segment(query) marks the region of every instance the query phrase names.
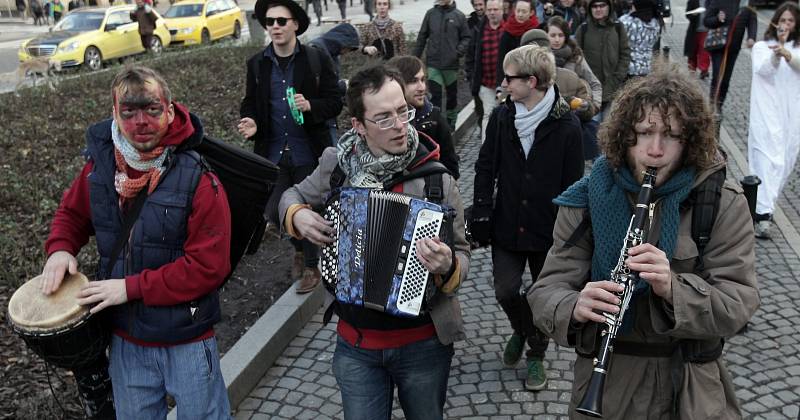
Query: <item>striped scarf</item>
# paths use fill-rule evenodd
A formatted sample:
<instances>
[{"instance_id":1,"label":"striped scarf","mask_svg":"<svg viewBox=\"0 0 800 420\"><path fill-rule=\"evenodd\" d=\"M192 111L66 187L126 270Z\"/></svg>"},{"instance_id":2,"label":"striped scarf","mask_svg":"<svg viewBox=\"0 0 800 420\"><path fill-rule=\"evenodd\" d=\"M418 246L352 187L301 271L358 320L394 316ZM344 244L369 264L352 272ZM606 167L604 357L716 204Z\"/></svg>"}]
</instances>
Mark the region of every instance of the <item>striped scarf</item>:
<instances>
[{"instance_id":1,"label":"striped scarf","mask_svg":"<svg viewBox=\"0 0 800 420\"><path fill-rule=\"evenodd\" d=\"M159 146L148 152L141 152L135 149L124 137L117 124L116 120L113 120L111 129L116 163L116 170L114 182L116 190L122 200L135 197L144 187L148 185L148 194L152 193L158 184L159 179L164 170L164 162L166 158L165 147ZM128 177L128 167L143 173L140 177L134 178Z\"/></svg>"}]
</instances>

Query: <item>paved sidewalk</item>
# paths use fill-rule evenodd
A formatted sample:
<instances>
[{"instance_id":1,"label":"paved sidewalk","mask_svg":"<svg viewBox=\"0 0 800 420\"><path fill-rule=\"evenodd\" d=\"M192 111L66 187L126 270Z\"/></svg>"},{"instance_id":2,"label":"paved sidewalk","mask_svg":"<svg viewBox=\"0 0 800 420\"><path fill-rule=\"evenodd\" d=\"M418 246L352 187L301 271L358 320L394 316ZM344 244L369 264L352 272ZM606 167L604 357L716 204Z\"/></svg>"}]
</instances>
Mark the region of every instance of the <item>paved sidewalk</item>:
<instances>
[{"instance_id":1,"label":"paved sidewalk","mask_svg":"<svg viewBox=\"0 0 800 420\"><path fill-rule=\"evenodd\" d=\"M572 376L571 369L575 356L572 350L551 344L546 357L549 381L546 390L536 393L526 392L523 387L524 363L513 369L504 368L500 360L503 344L510 331L508 322L495 300L492 286L490 254L484 249L473 253L469 277L459 292L468 340L457 344L449 383L446 418L541 419L566 419ZM782 236L778 235L774 240L757 242L757 271L760 285L761 305L745 333L729 339L724 357L737 387L737 393L746 418L797 419L800 399L800 312L796 303L800 298L800 287L795 277L800 271L800 260ZM321 310L296 337L247 398L238 406L237 419L311 419L342 418L341 398L331 371L331 362L335 339L335 321L323 328ZM731 138L725 141L746 154L746 136L750 75L749 53L743 52L738 60L725 111L725 128ZM471 203L475 162L479 145L477 130L460 143L462 177L459 183L465 204ZM673 2L673 11L677 17L675 24L667 26L665 44L672 46L672 60L679 60L686 23L683 17L684 1ZM794 174L780 203L793 226L800 226L800 182ZM747 169L740 168L732 158L728 175L739 179ZM393 418L404 418L396 400Z\"/></svg>"}]
</instances>

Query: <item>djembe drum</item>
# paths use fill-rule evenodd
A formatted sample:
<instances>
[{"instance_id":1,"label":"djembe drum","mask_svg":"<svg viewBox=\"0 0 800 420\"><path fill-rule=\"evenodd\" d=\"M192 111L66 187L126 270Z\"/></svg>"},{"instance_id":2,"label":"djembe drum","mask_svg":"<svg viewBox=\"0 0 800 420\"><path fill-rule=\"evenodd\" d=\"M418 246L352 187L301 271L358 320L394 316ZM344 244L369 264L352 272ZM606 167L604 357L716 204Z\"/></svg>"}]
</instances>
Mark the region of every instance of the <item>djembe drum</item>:
<instances>
[{"instance_id":1,"label":"djembe drum","mask_svg":"<svg viewBox=\"0 0 800 420\"><path fill-rule=\"evenodd\" d=\"M73 371L85 410L90 418L97 418L99 414L110 410L113 416L111 384L108 372L108 360L105 352L110 340L110 330L98 317L90 315L89 308L77 304L77 296L79 289L90 281L81 273L66 276L58 290L50 295L45 295L40 291L44 277L40 275L22 285L12 296L8 305L8 317L12 330L22 338L31 350L42 358L46 363Z\"/></svg>"}]
</instances>

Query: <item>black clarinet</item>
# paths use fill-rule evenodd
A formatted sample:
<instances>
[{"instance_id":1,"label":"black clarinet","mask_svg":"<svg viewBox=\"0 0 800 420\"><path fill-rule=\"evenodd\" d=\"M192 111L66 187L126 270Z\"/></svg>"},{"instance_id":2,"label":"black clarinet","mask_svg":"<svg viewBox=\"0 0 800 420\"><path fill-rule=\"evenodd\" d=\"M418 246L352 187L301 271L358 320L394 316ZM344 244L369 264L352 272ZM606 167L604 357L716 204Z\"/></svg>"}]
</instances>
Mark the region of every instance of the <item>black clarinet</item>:
<instances>
[{"instance_id":1,"label":"black clarinet","mask_svg":"<svg viewBox=\"0 0 800 420\"><path fill-rule=\"evenodd\" d=\"M610 364L613 346L627 310L634 290L639 280L637 273L631 271L625 262L628 257L628 252L631 248L642 244L644 240L644 228L648 217L647 213L651 206L651 198L656 178L657 168L648 167L644 174L643 182L637 199L636 206L627 231L617 264L611 272L609 280L624 286L624 291L615 294L620 298L619 310L617 314L603 312L605 319L601 332L601 342L597 356L593 362L593 371L588 386L580 403L575 410L579 413L592 417L603 418L602 407L604 384Z\"/></svg>"}]
</instances>

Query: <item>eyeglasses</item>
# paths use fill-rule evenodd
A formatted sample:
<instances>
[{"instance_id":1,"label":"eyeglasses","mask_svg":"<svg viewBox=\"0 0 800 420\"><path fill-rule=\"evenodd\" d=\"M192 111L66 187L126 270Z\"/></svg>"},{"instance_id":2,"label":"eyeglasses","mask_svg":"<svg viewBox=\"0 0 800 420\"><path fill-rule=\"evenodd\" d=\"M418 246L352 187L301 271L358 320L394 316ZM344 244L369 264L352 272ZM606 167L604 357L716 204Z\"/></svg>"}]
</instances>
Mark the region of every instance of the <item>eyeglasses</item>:
<instances>
[{"instance_id":1,"label":"eyeglasses","mask_svg":"<svg viewBox=\"0 0 800 420\"><path fill-rule=\"evenodd\" d=\"M504 74L504 79L508 81L509 83L514 79L526 79L530 77L531 77L531 75L525 74L516 75L512 75Z\"/></svg>"},{"instance_id":2,"label":"eyeglasses","mask_svg":"<svg viewBox=\"0 0 800 420\"><path fill-rule=\"evenodd\" d=\"M595 3L591 5L590 8L595 9L600 9L608 7L608 4L604 3Z\"/></svg>"},{"instance_id":3,"label":"eyeglasses","mask_svg":"<svg viewBox=\"0 0 800 420\"><path fill-rule=\"evenodd\" d=\"M279 17L275 18L271 17L266 17L265 19L267 27L273 26L276 21L281 28L287 24L289 20L293 20L293 18Z\"/></svg>"},{"instance_id":4,"label":"eyeglasses","mask_svg":"<svg viewBox=\"0 0 800 420\"><path fill-rule=\"evenodd\" d=\"M416 110L413 108L394 116L375 121L365 118L363 120L371 122L377 125L379 129L384 130L390 129L394 127L398 121L402 124L405 124L414 119Z\"/></svg>"}]
</instances>

